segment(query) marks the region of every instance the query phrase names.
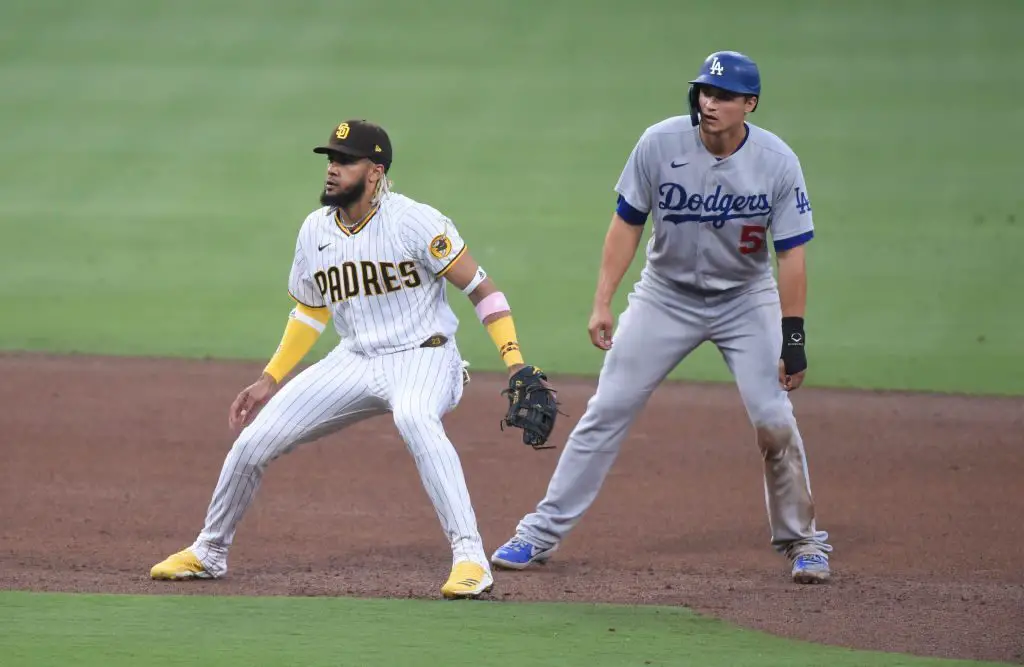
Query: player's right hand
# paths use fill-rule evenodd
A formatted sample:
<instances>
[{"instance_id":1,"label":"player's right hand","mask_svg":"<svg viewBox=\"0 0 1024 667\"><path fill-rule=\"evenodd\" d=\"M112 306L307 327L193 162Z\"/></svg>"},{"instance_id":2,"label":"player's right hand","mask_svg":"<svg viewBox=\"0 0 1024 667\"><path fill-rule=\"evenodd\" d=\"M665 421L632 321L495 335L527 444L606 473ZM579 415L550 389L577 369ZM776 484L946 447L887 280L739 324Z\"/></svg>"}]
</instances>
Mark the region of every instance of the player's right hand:
<instances>
[{"instance_id":1,"label":"player's right hand","mask_svg":"<svg viewBox=\"0 0 1024 667\"><path fill-rule=\"evenodd\" d=\"M273 377L265 372L256 382L242 390L231 405L229 412L229 427L233 430L239 430L247 426L275 392L277 384Z\"/></svg>"},{"instance_id":2,"label":"player's right hand","mask_svg":"<svg viewBox=\"0 0 1024 667\"><path fill-rule=\"evenodd\" d=\"M595 305L589 322L588 329L592 343L597 347L606 351L610 349L612 345L613 317L611 311L610 306L600 305Z\"/></svg>"}]
</instances>

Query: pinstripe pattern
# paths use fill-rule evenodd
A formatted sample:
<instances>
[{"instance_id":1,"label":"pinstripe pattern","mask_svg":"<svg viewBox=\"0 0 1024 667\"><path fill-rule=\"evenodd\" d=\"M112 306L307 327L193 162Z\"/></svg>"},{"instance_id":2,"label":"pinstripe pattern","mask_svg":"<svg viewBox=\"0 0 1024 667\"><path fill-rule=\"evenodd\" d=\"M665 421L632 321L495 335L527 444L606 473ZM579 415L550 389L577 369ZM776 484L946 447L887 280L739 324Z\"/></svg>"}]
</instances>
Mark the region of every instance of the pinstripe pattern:
<instances>
[{"instance_id":1,"label":"pinstripe pattern","mask_svg":"<svg viewBox=\"0 0 1024 667\"><path fill-rule=\"evenodd\" d=\"M226 570L227 554L237 527L256 494L267 464L298 446L340 430L358 421L390 412L397 429L414 459L423 484L453 550L453 562L469 559L486 567L486 559L458 453L445 432L440 419L457 405L462 393L462 360L453 342L439 348L417 348L390 355L367 357L339 347L287 383L237 439L226 458L209 507L205 525L192 548L210 573L220 577Z\"/></svg>"},{"instance_id":2,"label":"pinstripe pattern","mask_svg":"<svg viewBox=\"0 0 1024 667\"><path fill-rule=\"evenodd\" d=\"M454 339L457 321L447 302L443 272L465 247L453 224L434 209L392 193L385 198L377 214L357 232L348 234L340 230L327 208L309 215L300 230L289 278L289 291L295 299L311 307L329 307L342 342L325 357L286 383L238 437L225 460L209 506L205 524L191 549L214 577L226 573L228 551L239 524L256 495L267 464L296 447L365 419L389 413L412 457L453 552L453 562L470 559L490 571L458 454L443 429L441 417L456 407L463 390L462 360ZM344 264L361 267L359 294L346 294L344 284L324 277L335 266L339 279ZM398 267L404 262L415 269L418 282L407 272L401 289L386 289L381 264ZM450 342L440 347L423 348L419 345L435 333L447 336ZM430 246L442 234L448 241L442 252L430 253ZM373 284L373 269L362 269L363 262L375 264L380 294Z\"/></svg>"},{"instance_id":3,"label":"pinstripe pattern","mask_svg":"<svg viewBox=\"0 0 1024 667\"><path fill-rule=\"evenodd\" d=\"M289 279L289 292L294 299L307 306L314 307L322 307L326 305L325 299L318 289L307 264L306 253L308 234L306 228L309 219L303 227L296 241L295 251Z\"/></svg>"},{"instance_id":4,"label":"pinstripe pattern","mask_svg":"<svg viewBox=\"0 0 1024 667\"><path fill-rule=\"evenodd\" d=\"M442 428L441 417L456 405L462 393L462 366L452 344L443 348L410 350L381 358L382 371L390 391L390 401L396 426L414 459L422 481L452 546L454 561L471 560L486 566L486 559L458 454Z\"/></svg>"},{"instance_id":5,"label":"pinstripe pattern","mask_svg":"<svg viewBox=\"0 0 1024 667\"><path fill-rule=\"evenodd\" d=\"M343 346L365 355L387 354L415 347L434 334L455 336L458 321L449 305L443 276L439 276L464 249L465 244L454 224L436 209L396 193L389 193L383 200L376 215L355 234L348 235L339 228L332 210L325 207L310 213L300 229L289 279L289 291L296 300L314 307L329 306ZM361 267L363 262L372 263L377 269L382 295L366 287L359 268L360 295L350 298L329 289L325 295L313 276L335 272L343 279L342 267L349 264ZM404 261L414 263L419 285L410 286L400 279L400 289L389 292L384 288L384 277L379 275L381 262L397 267ZM439 236L447 237L450 247L445 257L436 257L430 251L431 242Z\"/></svg>"},{"instance_id":6,"label":"pinstripe pattern","mask_svg":"<svg viewBox=\"0 0 1024 667\"><path fill-rule=\"evenodd\" d=\"M282 388L239 435L224 462L208 511L204 527L193 547L197 556L210 573L220 577L226 569L227 550L232 543L236 527L254 498L268 463L301 443L385 411L385 402L366 390L373 379L369 361L337 348L322 360L304 370Z\"/></svg>"}]
</instances>

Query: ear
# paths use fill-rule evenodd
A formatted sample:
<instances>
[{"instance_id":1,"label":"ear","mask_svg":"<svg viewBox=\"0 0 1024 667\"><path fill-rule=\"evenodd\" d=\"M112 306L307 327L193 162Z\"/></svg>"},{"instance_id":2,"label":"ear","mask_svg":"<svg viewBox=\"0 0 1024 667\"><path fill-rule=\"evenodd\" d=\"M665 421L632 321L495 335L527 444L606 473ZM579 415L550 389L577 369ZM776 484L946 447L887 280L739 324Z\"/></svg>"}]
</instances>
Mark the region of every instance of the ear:
<instances>
[{"instance_id":1,"label":"ear","mask_svg":"<svg viewBox=\"0 0 1024 667\"><path fill-rule=\"evenodd\" d=\"M755 95L753 96L747 96L746 98L745 109L746 113L751 113L755 111L758 105L759 101L759 97Z\"/></svg>"}]
</instances>

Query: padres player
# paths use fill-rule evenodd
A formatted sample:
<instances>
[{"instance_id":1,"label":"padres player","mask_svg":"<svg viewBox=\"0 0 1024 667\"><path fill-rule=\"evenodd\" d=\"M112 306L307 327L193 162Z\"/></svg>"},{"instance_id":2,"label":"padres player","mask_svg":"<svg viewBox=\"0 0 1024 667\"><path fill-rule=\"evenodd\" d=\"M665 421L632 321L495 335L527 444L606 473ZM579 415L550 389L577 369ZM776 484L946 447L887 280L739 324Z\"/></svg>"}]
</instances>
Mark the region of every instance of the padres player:
<instances>
[{"instance_id":1,"label":"padres player","mask_svg":"<svg viewBox=\"0 0 1024 667\"><path fill-rule=\"evenodd\" d=\"M668 373L703 341L717 345L734 377L763 457L765 495L773 548L790 559L792 579L801 583L823 582L829 577L827 533L817 530L804 448L787 392L799 388L804 376L805 244L814 236L811 209L798 157L779 137L744 120L758 105L761 84L757 65L742 53L723 51L709 55L689 90L690 115L669 118L647 129L636 144L617 183L618 205L606 237L589 331L594 345L608 351L594 395L564 449L543 501L518 524L516 536L491 555L495 565L518 570L547 559L594 501L633 420ZM638 247L649 214L655 223L644 268L613 338L610 302ZM778 282L773 278L767 245L769 233L778 259Z\"/></svg>"},{"instance_id":2,"label":"padres player","mask_svg":"<svg viewBox=\"0 0 1024 667\"><path fill-rule=\"evenodd\" d=\"M470 255L454 224L436 209L389 190L387 174L393 158L389 136L378 125L362 120L350 120L336 127L328 143L313 150L329 157L321 204L301 225L289 278L289 291L295 301L280 345L259 379L241 392L230 408L229 426L241 430L222 467L203 528L192 545L152 567L151 576L156 579L216 578L226 574L228 553L238 525L255 496L267 463L298 446L370 417L390 413L413 458L454 554L450 577L441 589L445 598L475 597L491 589L493 581L457 452L445 432L440 418L459 403L467 377L455 339L457 321L446 299L445 279L467 294L512 374L524 366L507 300ZM341 339L336 348L278 389L283 379L302 360L331 320Z\"/></svg>"}]
</instances>

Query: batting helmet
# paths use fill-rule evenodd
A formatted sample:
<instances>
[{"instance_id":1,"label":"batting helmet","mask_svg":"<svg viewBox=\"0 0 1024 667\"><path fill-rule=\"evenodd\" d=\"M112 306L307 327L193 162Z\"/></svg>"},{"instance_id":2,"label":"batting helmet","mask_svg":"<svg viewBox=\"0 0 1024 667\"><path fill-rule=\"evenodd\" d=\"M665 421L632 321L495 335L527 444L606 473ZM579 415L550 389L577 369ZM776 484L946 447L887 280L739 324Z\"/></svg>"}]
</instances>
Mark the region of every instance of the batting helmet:
<instances>
[{"instance_id":1,"label":"batting helmet","mask_svg":"<svg viewBox=\"0 0 1024 667\"><path fill-rule=\"evenodd\" d=\"M691 120L694 126L699 125L699 85L703 84L712 86L738 94L760 96L761 85L758 67L752 59L741 53L734 51L719 51L709 55L702 64L699 75L691 81L688 96Z\"/></svg>"}]
</instances>

